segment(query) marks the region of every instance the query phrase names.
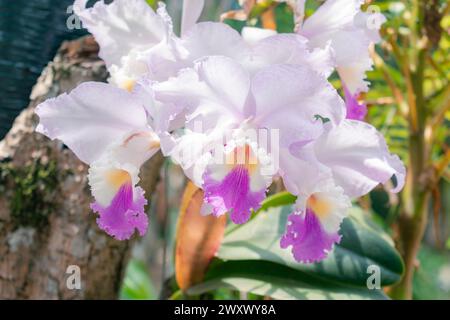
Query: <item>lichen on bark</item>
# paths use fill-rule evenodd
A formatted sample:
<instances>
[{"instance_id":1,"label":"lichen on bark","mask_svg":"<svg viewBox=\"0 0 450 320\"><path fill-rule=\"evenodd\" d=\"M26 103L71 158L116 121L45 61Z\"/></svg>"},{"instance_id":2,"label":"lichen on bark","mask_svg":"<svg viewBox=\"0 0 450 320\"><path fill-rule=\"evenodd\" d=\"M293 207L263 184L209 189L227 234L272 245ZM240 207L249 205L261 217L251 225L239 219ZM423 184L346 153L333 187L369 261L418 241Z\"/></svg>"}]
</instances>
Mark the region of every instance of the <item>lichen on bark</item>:
<instances>
[{"instance_id":1,"label":"lichen on bark","mask_svg":"<svg viewBox=\"0 0 450 320\"><path fill-rule=\"evenodd\" d=\"M10 162L0 163L0 190L4 192L8 189L11 191L9 206L12 221L17 227L22 226L29 226L39 228L43 228L48 222L48 217L54 209L54 199L58 181L58 173L56 161L46 158L36 158L24 167L15 167Z\"/></svg>"}]
</instances>

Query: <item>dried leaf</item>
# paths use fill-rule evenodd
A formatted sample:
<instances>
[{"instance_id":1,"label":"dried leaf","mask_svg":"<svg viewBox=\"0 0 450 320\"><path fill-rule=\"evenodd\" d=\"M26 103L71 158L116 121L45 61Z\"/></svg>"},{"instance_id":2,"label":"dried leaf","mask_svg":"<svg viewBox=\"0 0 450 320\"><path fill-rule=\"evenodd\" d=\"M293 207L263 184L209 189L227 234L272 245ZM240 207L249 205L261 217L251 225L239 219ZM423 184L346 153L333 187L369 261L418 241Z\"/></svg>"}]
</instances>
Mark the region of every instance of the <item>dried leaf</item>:
<instances>
[{"instance_id":1,"label":"dried leaf","mask_svg":"<svg viewBox=\"0 0 450 320\"><path fill-rule=\"evenodd\" d=\"M277 25L276 25L274 9L272 8L263 13L261 16L261 18L262 24L265 29L276 30L277 30Z\"/></svg>"},{"instance_id":2,"label":"dried leaf","mask_svg":"<svg viewBox=\"0 0 450 320\"><path fill-rule=\"evenodd\" d=\"M203 202L203 191L190 182L189 182L185 190L182 200L178 222L178 226L176 238L176 247L175 266L176 278L179 288L184 291L193 285L202 281L205 273L211 261L215 255L221 243L226 225L226 217L225 215L218 218L211 215L203 216L199 213Z\"/></svg>"}]
</instances>

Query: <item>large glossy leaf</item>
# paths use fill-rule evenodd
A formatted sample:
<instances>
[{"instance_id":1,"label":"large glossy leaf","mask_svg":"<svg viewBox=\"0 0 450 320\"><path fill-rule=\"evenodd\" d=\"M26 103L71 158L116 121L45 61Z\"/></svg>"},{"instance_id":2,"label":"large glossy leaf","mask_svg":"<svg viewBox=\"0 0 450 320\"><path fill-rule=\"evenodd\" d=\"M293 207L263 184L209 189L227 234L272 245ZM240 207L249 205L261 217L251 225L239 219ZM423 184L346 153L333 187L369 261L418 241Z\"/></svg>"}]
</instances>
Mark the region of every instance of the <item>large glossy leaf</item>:
<instances>
[{"instance_id":1,"label":"large glossy leaf","mask_svg":"<svg viewBox=\"0 0 450 320\"><path fill-rule=\"evenodd\" d=\"M279 248L279 241L285 229L288 214L292 212L289 206L271 208L261 213L247 224L227 234L218 253L218 257L224 260L265 260L285 265L308 274L348 284L365 286L368 277L367 268L371 265L379 266L381 273L381 285L390 285L399 280L403 270L403 265L400 257L384 233L370 225L361 216L360 210L353 209L349 218L345 219L342 225L341 232L343 236L341 244L335 247L326 260L315 264L300 264L293 259L290 251Z\"/></svg>"},{"instance_id":2,"label":"large glossy leaf","mask_svg":"<svg viewBox=\"0 0 450 320\"><path fill-rule=\"evenodd\" d=\"M267 261L231 261L225 262L217 261L215 265L209 271L206 279L203 283L193 287L187 291L190 294L198 294L225 287L234 289L245 292L249 292L263 296L269 296L276 299L309 299L313 300L326 299L334 299L338 300L349 299L387 299L386 295L380 290L370 290L364 287L344 285L325 280L306 274L285 266Z\"/></svg>"},{"instance_id":3,"label":"large glossy leaf","mask_svg":"<svg viewBox=\"0 0 450 320\"><path fill-rule=\"evenodd\" d=\"M371 274L368 270L368 266L377 266L380 271L380 284L383 286L392 284L399 280L403 271L403 264L389 237L365 216L361 209L353 208L349 217L343 222L341 230L343 237L342 241L324 261L314 264L300 264L293 259L289 250L280 249L279 240L284 231L288 215L292 210L288 203L292 203L294 199L289 194L278 194L265 201L263 209L255 214L254 218L248 223L239 227L230 227L217 254L218 260L210 269L203 284L192 288L190 292L198 292L219 286L229 286L245 291L267 295L277 298L334 298L338 299L353 298L370 298L377 299L385 297L381 291L367 289L367 279Z\"/></svg>"}]
</instances>

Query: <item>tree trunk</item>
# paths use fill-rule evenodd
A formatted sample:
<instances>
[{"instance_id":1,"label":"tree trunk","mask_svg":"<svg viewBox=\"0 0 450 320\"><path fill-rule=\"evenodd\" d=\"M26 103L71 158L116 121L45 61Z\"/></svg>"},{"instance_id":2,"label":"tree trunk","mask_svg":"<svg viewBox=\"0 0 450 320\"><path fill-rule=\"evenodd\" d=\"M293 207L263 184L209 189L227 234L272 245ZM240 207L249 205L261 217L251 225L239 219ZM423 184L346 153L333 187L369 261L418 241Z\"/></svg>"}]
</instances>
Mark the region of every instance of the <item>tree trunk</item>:
<instances>
[{"instance_id":1,"label":"tree trunk","mask_svg":"<svg viewBox=\"0 0 450 320\"><path fill-rule=\"evenodd\" d=\"M83 81L105 81L107 74L103 63L98 57L98 47L93 38L88 37L64 43L53 60L43 72L32 92L30 105L17 118L10 132L0 144L0 299L112 299L117 298L130 251L132 241L117 241L105 234L96 224L96 217L88 207L92 201L87 181L87 166L79 161L72 152L57 141L51 141L44 136L34 132L37 121L34 111L35 106L46 99L71 90ZM144 167L141 175L144 181L146 194L150 195L155 188L162 163L162 154L157 154ZM79 267L81 278L81 289L69 286L74 270L67 267L74 265Z\"/></svg>"}]
</instances>

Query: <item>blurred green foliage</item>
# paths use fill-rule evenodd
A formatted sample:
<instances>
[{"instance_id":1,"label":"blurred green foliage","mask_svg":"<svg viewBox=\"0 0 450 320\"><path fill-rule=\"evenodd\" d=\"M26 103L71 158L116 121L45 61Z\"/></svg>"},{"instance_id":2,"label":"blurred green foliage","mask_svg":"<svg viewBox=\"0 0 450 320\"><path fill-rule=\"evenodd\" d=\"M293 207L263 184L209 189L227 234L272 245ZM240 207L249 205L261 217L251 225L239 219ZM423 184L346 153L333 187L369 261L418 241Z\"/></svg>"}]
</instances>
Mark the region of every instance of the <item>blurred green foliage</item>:
<instances>
[{"instance_id":1,"label":"blurred green foliage","mask_svg":"<svg viewBox=\"0 0 450 320\"><path fill-rule=\"evenodd\" d=\"M431 299L450 300L450 252L443 250L438 250L427 246L423 246L419 253L420 266L415 274L414 283L414 299L424 300L425 299Z\"/></svg>"},{"instance_id":2,"label":"blurred green foliage","mask_svg":"<svg viewBox=\"0 0 450 320\"><path fill-rule=\"evenodd\" d=\"M120 293L120 298L128 300L149 300L157 298L157 294L154 289L151 278L150 278L146 264L136 259L131 259L128 265L126 270L124 279Z\"/></svg>"}]
</instances>

